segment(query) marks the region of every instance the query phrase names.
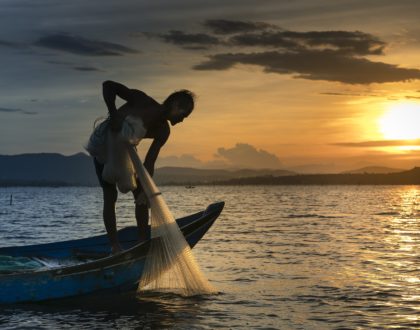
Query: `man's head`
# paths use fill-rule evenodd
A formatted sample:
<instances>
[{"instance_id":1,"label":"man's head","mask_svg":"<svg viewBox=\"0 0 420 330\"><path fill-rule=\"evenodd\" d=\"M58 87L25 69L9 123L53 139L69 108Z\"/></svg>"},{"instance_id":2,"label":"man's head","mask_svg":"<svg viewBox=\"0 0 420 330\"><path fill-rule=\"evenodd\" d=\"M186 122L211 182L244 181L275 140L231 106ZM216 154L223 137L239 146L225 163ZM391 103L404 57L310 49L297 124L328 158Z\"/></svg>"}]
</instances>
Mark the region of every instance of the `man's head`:
<instances>
[{"instance_id":1,"label":"man's head","mask_svg":"<svg viewBox=\"0 0 420 330\"><path fill-rule=\"evenodd\" d=\"M195 95L191 92L187 90L181 90L173 93L165 100L163 104L165 107L167 115L167 119L171 122L172 125L176 125L178 123L183 121L191 113L194 108L194 103Z\"/></svg>"}]
</instances>

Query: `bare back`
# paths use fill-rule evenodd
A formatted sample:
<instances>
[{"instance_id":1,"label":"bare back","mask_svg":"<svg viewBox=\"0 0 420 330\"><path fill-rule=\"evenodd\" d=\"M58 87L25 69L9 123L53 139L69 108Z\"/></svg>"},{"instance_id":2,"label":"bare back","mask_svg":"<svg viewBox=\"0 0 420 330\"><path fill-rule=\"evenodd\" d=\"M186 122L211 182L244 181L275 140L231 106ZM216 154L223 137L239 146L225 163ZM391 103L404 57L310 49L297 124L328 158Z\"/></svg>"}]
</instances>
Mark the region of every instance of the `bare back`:
<instances>
[{"instance_id":1,"label":"bare back","mask_svg":"<svg viewBox=\"0 0 420 330\"><path fill-rule=\"evenodd\" d=\"M118 113L124 117L129 115L141 117L143 121L146 128L153 126L158 122L162 120L164 114L162 105L161 105L152 98L143 92L137 90L133 90L133 93L135 96L131 101L124 104L118 109Z\"/></svg>"}]
</instances>

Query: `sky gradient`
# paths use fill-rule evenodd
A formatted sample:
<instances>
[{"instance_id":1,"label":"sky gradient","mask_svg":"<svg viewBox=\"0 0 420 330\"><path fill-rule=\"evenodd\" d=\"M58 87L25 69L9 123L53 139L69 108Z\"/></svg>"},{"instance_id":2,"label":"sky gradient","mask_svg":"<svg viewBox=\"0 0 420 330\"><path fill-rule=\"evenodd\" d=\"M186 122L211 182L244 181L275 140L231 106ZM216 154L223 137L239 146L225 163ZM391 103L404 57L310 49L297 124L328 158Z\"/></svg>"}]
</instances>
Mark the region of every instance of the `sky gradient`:
<instances>
[{"instance_id":1,"label":"sky gradient","mask_svg":"<svg viewBox=\"0 0 420 330\"><path fill-rule=\"evenodd\" d=\"M420 120L420 29L418 25L419 1L358 1L354 0L330 1L192 1L80 1L62 2L47 0L1 0L0 5L0 54L2 69L0 109L0 154L55 152L69 155L82 151L96 118L107 115L101 92L101 82L110 79L143 91L161 103L173 90L190 89L198 95L196 109L181 125L173 126L170 139L161 152L158 166L289 168L319 172L333 172L371 165L380 165L401 168L420 166L420 129L416 128Z\"/></svg>"}]
</instances>

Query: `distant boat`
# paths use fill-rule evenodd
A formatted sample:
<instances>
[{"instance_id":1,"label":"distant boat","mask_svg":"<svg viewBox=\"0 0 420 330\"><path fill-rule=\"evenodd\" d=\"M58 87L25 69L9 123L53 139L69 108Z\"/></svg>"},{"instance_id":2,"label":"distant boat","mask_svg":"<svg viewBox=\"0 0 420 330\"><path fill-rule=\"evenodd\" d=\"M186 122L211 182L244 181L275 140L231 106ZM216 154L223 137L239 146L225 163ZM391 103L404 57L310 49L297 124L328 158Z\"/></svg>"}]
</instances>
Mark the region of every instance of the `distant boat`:
<instances>
[{"instance_id":1,"label":"distant boat","mask_svg":"<svg viewBox=\"0 0 420 330\"><path fill-rule=\"evenodd\" d=\"M45 265L34 269L0 271L0 303L36 302L53 299L95 294L127 292L136 290L143 271L146 256L152 239L138 243L137 238L137 227L127 227L118 232L119 240L125 252L109 256L110 248L107 236L103 235L82 239L47 244L0 248L0 257L27 259ZM211 226L221 213L225 202L220 202L209 205L206 210L178 219L177 222L190 246L194 247ZM49 264L57 265L52 267L45 267Z\"/></svg>"},{"instance_id":2,"label":"distant boat","mask_svg":"<svg viewBox=\"0 0 420 330\"><path fill-rule=\"evenodd\" d=\"M185 188L190 189L192 189L196 187L192 185L188 185L186 186L185 187Z\"/></svg>"}]
</instances>

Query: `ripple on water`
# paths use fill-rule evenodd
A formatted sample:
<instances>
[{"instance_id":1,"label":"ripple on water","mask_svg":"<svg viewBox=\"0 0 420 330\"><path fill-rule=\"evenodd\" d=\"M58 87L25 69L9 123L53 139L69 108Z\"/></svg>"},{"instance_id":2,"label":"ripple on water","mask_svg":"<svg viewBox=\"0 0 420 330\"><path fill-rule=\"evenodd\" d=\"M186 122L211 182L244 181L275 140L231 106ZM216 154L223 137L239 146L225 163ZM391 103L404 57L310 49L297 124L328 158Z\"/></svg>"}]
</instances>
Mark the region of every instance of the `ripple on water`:
<instances>
[{"instance_id":1,"label":"ripple on water","mask_svg":"<svg viewBox=\"0 0 420 330\"><path fill-rule=\"evenodd\" d=\"M419 187L367 186L315 186L223 187L199 186L194 189L179 187L163 187L162 191L175 215L180 216L199 211L209 203L218 200L226 201L225 210L209 232L194 250L197 259L211 281L222 294L199 299L185 298L174 295L140 295L130 298L120 298L116 296L91 303L79 299L71 305L57 302L40 306L0 308L0 322L12 328L23 328L29 325L41 328L56 328L64 325L70 328L141 328L211 329L216 328L261 329L296 329L415 328L418 324L420 294L418 268L420 261L417 247L420 241L419 208ZM14 204L0 207L0 246L31 244L86 237L103 233L101 190L97 188L13 188ZM121 195L117 206L118 226L135 225L134 206L131 195Z\"/></svg>"}]
</instances>

